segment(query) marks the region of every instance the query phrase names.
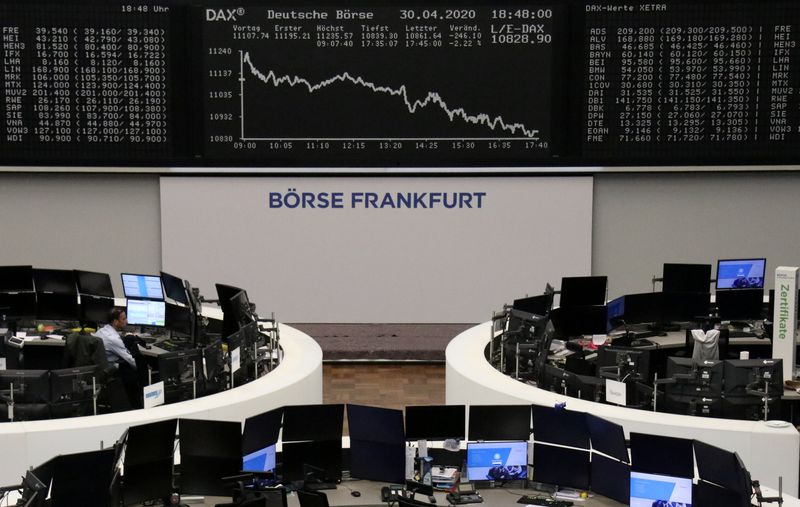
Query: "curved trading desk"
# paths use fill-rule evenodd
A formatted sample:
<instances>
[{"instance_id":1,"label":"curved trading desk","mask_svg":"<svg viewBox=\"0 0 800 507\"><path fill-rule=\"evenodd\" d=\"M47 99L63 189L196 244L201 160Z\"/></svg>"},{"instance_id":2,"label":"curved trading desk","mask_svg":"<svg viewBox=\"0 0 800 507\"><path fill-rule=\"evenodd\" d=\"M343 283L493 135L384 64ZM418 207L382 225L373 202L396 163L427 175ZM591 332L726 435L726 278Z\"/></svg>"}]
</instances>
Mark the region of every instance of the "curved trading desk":
<instances>
[{"instance_id":1,"label":"curved trading desk","mask_svg":"<svg viewBox=\"0 0 800 507\"><path fill-rule=\"evenodd\" d=\"M240 421L271 409L286 405L322 404L322 350L310 336L280 323L281 346L283 350L283 361L273 371L254 381L227 391L188 401L146 409L86 417L0 424L0 446L6 459L0 461L0 485L19 483L20 471L39 464L57 455L98 449L112 445L129 426L176 418L197 418L211 420Z\"/></svg>"},{"instance_id":2,"label":"curved trading desk","mask_svg":"<svg viewBox=\"0 0 800 507\"><path fill-rule=\"evenodd\" d=\"M485 358L484 352L490 341L491 324L487 322L469 329L452 339L446 350L446 403L470 405L515 404L535 404L549 406L566 401L567 409L590 413L622 425L626 433L637 432L699 440L738 453L753 477L765 485L777 489L779 476L783 476L783 488L788 494L798 496L798 473L800 466L800 433L792 426L774 428L761 421L743 421L659 413L598 403L572 398L519 382L494 369Z\"/></svg>"}]
</instances>

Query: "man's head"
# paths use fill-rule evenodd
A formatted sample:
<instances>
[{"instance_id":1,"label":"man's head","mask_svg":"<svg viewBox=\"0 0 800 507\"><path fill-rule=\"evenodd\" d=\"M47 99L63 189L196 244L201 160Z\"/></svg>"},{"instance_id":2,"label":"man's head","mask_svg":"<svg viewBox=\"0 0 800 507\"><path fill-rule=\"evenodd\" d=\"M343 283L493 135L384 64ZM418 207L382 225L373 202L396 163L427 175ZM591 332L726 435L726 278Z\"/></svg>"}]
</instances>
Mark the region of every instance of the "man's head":
<instances>
[{"instance_id":1,"label":"man's head","mask_svg":"<svg viewBox=\"0 0 800 507\"><path fill-rule=\"evenodd\" d=\"M109 322L112 327L119 331L126 327L128 323L127 318L126 312L125 308L116 307L111 310L109 317Z\"/></svg>"}]
</instances>

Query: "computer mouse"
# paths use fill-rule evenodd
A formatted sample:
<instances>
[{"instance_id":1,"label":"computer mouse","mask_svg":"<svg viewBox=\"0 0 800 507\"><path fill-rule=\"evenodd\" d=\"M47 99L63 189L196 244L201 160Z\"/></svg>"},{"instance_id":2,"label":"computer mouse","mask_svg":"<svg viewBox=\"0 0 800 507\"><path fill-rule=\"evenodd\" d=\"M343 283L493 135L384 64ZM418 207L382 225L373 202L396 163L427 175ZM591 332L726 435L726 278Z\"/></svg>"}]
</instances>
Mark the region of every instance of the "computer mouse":
<instances>
[{"instance_id":1,"label":"computer mouse","mask_svg":"<svg viewBox=\"0 0 800 507\"><path fill-rule=\"evenodd\" d=\"M354 497L360 497L361 495L362 494L358 491L351 491L351 495Z\"/></svg>"}]
</instances>

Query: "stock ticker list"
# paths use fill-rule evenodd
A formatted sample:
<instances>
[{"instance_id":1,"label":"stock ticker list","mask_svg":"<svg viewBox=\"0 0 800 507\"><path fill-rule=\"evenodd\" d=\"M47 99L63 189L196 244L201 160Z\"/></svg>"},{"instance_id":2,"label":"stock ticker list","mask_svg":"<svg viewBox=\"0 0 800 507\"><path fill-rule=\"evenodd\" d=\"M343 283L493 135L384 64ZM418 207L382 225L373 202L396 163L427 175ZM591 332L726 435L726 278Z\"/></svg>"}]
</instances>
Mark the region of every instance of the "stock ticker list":
<instances>
[{"instance_id":1,"label":"stock ticker list","mask_svg":"<svg viewBox=\"0 0 800 507\"><path fill-rule=\"evenodd\" d=\"M130 159L169 155L170 137L169 8L150 5L47 5L46 9L38 5L0 5L0 55L4 69L0 76L0 148L3 158L47 161L52 158L72 160L97 158Z\"/></svg>"},{"instance_id":2,"label":"stock ticker list","mask_svg":"<svg viewBox=\"0 0 800 507\"><path fill-rule=\"evenodd\" d=\"M211 158L348 161L369 164L372 160L407 162L473 159L544 158L551 154L551 106L553 58L557 32L554 28L560 11L550 5L526 4L511 8L498 4L468 5L434 2L410 6L358 3L318 6L307 4L281 7L205 8L203 13L205 125L206 137L204 155Z\"/></svg>"},{"instance_id":3,"label":"stock ticker list","mask_svg":"<svg viewBox=\"0 0 800 507\"><path fill-rule=\"evenodd\" d=\"M678 153L688 158L719 154L796 152L796 145L800 137L800 116L798 99L800 12L792 3L743 2L710 4L638 3L590 4L586 6L583 100L582 148L584 155L675 158Z\"/></svg>"}]
</instances>

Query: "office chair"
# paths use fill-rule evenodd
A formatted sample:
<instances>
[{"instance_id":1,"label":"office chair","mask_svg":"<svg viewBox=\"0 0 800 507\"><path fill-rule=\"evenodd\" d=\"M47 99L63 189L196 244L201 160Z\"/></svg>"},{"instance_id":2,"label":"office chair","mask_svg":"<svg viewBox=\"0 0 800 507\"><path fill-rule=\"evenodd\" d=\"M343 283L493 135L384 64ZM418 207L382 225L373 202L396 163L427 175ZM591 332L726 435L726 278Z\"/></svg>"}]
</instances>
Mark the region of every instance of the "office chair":
<instances>
[{"instance_id":1,"label":"office chair","mask_svg":"<svg viewBox=\"0 0 800 507\"><path fill-rule=\"evenodd\" d=\"M312 491L298 490L297 493L298 499L301 507L329 507L327 495L323 492L319 491Z\"/></svg>"}]
</instances>

